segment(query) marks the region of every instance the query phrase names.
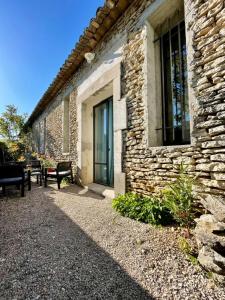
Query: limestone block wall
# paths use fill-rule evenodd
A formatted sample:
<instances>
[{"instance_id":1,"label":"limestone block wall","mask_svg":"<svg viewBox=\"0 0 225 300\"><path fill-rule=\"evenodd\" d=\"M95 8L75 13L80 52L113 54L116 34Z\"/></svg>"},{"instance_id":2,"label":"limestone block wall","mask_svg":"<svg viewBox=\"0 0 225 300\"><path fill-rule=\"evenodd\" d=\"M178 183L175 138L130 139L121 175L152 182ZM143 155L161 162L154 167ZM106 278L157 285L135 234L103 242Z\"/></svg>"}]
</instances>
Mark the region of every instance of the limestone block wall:
<instances>
[{"instance_id":1,"label":"limestone block wall","mask_svg":"<svg viewBox=\"0 0 225 300\"><path fill-rule=\"evenodd\" d=\"M194 55L189 65L190 81L190 88L195 92L190 100L193 126L191 135L192 141L190 145L184 146L158 147L148 147L145 129L151 124L146 124L145 106L143 92L145 81L143 67L145 58L144 47L144 28L130 30L127 43L124 48L123 71L123 92L127 99L128 117L128 127L124 135L124 169L127 175L127 189L141 193L148 194L160 186L176 177L178 165L182 162L187 165L189 174L199 174L204 188L199 190L207 193L225 195L224 183L225 159L224 139L225 135L224 114L225 107L224 100L224 63L224 1L185 1L187 34L195 37L190 41Z\"/></svg>"},{"instance_id":2,"label":"limestone block wall","mask_svg":"<svg viewBox=\"0 0 225 300\"><path fill-rule=\"evenodd\" d=\"M145 97L146 80L145 70L146 58L146 54L144 45L146 37L146 28L143 26L134 26L129 32L127 43L124 48L123 71L123 92L126 96L128 112L128 127L124 134L124 168L127 178L127 190L131 190L143 194L150 195L160 189L168 182L175 179L177 175L179 166L181 162L187 165L188 172L193 175L200 174L196 167L200 160L203 156L201 147L196 143L192 137L193 142L192 145L164 147L166 146L153 147L149 147L147 132L151 126L151 132L155 130L155 124L151 122L151 115L148 122L146 110L146 103L150 99ZM209 172L201 172L201 178L207 178L210 176ZM161 98L156 99L156 105L160 105ZM194 97L189 100L194 103ZM190 28L191 33L187 33L187 36L193 32ZM159 115L158 119L163 117ZM151 65L149 69L151 73ZM151 136L148 138L151 140Z\"/></svg>"},{"instance_id":3,"label":"limestone block wall","mask_svg":"<svg viewBox=\"0 0 225 300\"><path fill-rule=\"evenodd\" d=\"M220 275L225 275L225 197L225 85L225 29L225 0L196 0L194 1L185 1L185 8L187 32L188 48L191 52L191 57L188 57L189 65L189 88L192 96L190 100L192 120L191 144L186 146L158 147L148 147L146 135L146 126L151 126L151 123L146 125L145 100L142 93L145 86L144 65L144 29L134 30L129 33L128 41L124 49L124 56L123 91L127 98L128 116L128 127L124 134L124 168L127 178L127 190L149 195L153 192L156 192L168 182L176 178L179 164L183 162L187 166L189 175L198 175L201 185L197 187L198 196L211 215L201 218L198 222L196 233L200 252L199 257L200 262L208 269Z\"/></svg>"},{"instance_id":4,"label":"limestone block wall","mask_svg":"<svg viewBox=\"0 0 225 300\"><path fill-rule=\"evenodd\" d=\"M208 177L202 180L203 187L199 196L205 208L208 210L209 214L201 217L197 222L197 226L195 230L199 248L199 260L201 264L211 271L215 273L217 278L225 283L224 277L225 273L225 200L224 196L225 154L225 120L224 116L225 102L225 56L224 52L225 46L225 1L221 0L215 0L213 1L193 1L192 5L195 12L194 19L189 25L194 32L193 47L195 51L193 63L193 84L197 101L194 118L194 123L196 143L201 149L202 157L196 166L196 170L210 173Z\"/></svg>"},{"instance_id":5,"label":"limestone block wall","mask_svg":"<svg viewBox=\"0 0 225 300\"><path fill-rule=\"evenodd\" d=\"M37 118L32 127L33 129L34 148L37 150L38 140L41 134L39 125L46 118L46 126L47 130L46 135L46 155L51 157L58 161L68 159L73 160L75 173L78 179L80 171L78 165L79 157L77 150L77 143L79 138L78 127L81 126L81 113L77 99L82 98L91 83L97 79L101 80L101 76L104 76L104 73L114 68L116 64L120 64L123 54L121 50L121 45L126 44L127 35L136 24L138 21L141 14L152 1L140 1L138 0L130 7L123 17L120 18L118 22L97 46L95 50L96 57L92 64L87 64L85 61L83 64L59 92L57 96L51 102L41 115ZM62 103L65 95L70 95L72 98L70 102L70 152L67 154L63 153L63 130L62 126L63 122L63 107Z\"/></svg>"},{"instance_id":6,"label":"limestone block wall","mask_svg":"<svg viewBox=\"0 0 225 300\"><path fill-rule=\"evenodd\" d=\"M55 159L56 159L60 156L62 145L62 115L63 117L62 110L62 100L59 96L45 111L35 122L33 125L33 137L35 145L35 149L38 153L39 152L38 145L40 138L40 137L43 133L43 129L41 129L39 124L42 124L45 118L46 118L46 146L45 151L44 151L46 155Z\"/></svg>"},{"instance_id":7,"label":"limestone block wall","mask_svg":"<svg viewBox=\"0 0 225 300\"><path fill-rule=\"evenodd\" d=\"M69 109L70 129L69 127L70 135L70 145L68 153L63 153L63 102L65 95L67 95L70 90L67 85L56 98L50 104L40 116L34 123L32 127L33 139L33 146L34 150L43 154L47 157L54 159L56 161L71 160L73 164L74 171L76 172L77 158L76 146L77 138L77 124L76 101L76 89L69 93L70 103ZM38 145L41 140L41 146L38 150ZM45 142L45 147L43 146L43 139ZM44 128L44 121L46 126L44 130Z\"/></svg>"}]
</instances>

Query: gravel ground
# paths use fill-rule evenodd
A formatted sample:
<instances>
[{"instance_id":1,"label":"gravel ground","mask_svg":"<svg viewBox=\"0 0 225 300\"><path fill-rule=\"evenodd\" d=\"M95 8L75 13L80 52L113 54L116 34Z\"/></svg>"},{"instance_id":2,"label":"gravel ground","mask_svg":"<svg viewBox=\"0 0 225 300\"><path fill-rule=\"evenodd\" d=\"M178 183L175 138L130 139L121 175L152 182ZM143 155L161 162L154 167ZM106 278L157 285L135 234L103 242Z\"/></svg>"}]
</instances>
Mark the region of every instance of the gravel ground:
<instances>
[{"instance_id":1,"label":"gravel ground","mask_svg":"<svg viewBox=\"0 0 225 300\"><path fill-rule=\"evenodd\" d=\"M79 187L71 186L58 191L54 184L46 189L33 184L32 191L26 193L26 198L21 198L17 195L8 192L8 196L0 197L0 231L1 235L0 244L0 299L193 299L225 299L225 290L217 286L197 267L188 262L176 246L177 233L169 229L158 229L120 216L112 210L110 201L102 198L90 192L86 192Z\"/></svg>"}]
</instances>

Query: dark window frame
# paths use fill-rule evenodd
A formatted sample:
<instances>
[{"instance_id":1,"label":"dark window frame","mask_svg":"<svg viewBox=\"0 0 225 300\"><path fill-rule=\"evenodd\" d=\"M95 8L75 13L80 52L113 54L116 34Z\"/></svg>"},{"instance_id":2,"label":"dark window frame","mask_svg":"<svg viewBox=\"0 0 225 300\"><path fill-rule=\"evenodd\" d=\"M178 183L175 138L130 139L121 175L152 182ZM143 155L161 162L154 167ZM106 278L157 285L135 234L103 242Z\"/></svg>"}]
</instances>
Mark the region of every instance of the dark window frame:
<instances>
[{"instance_id":1,"label":"dark window frame","mask_svg":"<svg viewBox=\"0 0 225 300\"><path fill-rule=\"evenodd\" d=\"M63 154L68 153L70 153L70 111L71 107L70 98L70 94L63 99L63 122L62 126L63 138L63 143L62 148Z\"/></svg>"},{"instance_id":2,"label":"dark window frame","mask_svg":"<svg viewBox=\"0 0 225 300\"><path fill-rule=\"evenodd\" d=\"M103 185L110 187L114 187L114 170L113 173L113 178L112 183L110 183L109 170L109 123L109 110L110 100L113 104L113 96L108 97L108 98L93 106L93 182L98 184ZM106 161L105 163L97 162L96 159L96 136L95 138L96 132L96 108L104 104L106 104L106 114L107 112L106 118L107 120L106 125L107 137L106 144L107 144L106 148L108 149L106 152ZM107 169L107 179L105 184L101 181L100 183L96 178L96 171L95 166L97 165L105 165ZM113 121L113 114L112 116L112 123Z\"/></svg>"},{"instance_id":3,"label":"dark window frame","mask_svg":"<svg viewBox=\"0 0 225 300\"><path fill-rule=\"evenodd\" d=\"M164 34L160 38L161 64L162 97L163 135L163 145L167 146L170 145L177 145L190 144L190 117L188 93L187 62L186 56L187 50L185 31L185 22L183 20L171 28ZM173 48L177 42L177 53ZM168 61L170 66L165 66ZM170 90L168 87L168 82L170 85ZM169 109L173 112L172 113L168 111ZM177 114L173 114L175 110ZM186 46L183 49L182 46Z\"/></svg>"}]
</instances>

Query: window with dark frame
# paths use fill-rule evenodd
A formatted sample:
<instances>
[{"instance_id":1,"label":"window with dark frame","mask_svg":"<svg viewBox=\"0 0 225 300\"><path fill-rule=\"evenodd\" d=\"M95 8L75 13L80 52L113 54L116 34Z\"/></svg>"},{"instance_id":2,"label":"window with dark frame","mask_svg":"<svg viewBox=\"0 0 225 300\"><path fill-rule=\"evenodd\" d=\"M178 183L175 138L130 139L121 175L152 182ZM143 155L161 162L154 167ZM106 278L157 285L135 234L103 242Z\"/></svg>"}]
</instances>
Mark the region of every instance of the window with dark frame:
<instances>
[{"instance_id":1,"label":"window with dark frame","mask_svg":"<svg viewBox=\"0 0 225 300\"><path fill-rule=\"evenodd\" d=\"M40 153L41 153L41 124L39 121L38 125L37 138L37 152Z\"/></svg>"},{"instance_id":2,"label":"window with dark frame","mask_svg":"<svg viewBox=\"0 0 225 300\"><path fill-rule=\"evenodd\" d=\"M190 144L190 119L188 95L187 80L187 52L185 30L185 24L183 20L161 37L161 60L162 74L163 122L163 137L164 145L175 145Z\"/></svg>"},{"instance_id":3,"label":"window with dark frame","mask_svg":"<svg viewBox=\"0 0 225 300\"><path fill-rule=\"evenodd\" d=\"M69 152L70 132L70 127L69 129L70 123L70 119L69 121L70 115L70 102L69 97L66 97L64 100L63 105L64 109L63 116L63 151L64 153L68 153Z\"/></svg>"},{"instance_id":4,"label":"window with dark frame","mask_svg":"<svg viewBox=\"0 0 225 300\"><path fill-rule=\"evenodd\" d=\"M47 133L46 122L46 118L44 118L44 121L43 128L44 126L43 131L44 129L43 136L43 152L45 155L46 151L46 141L47 143L46 137Z\"/></svg>"}]
</instances>

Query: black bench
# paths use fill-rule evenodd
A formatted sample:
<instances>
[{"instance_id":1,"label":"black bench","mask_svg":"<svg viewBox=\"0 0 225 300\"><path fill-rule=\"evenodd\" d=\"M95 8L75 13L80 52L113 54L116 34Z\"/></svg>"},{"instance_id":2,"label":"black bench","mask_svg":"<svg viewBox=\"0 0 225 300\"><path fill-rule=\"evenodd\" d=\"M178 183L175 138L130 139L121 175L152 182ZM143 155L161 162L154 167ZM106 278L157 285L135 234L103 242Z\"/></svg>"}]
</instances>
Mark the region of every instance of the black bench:
<instances>
[{"instance_id":1,"label":"black bench","mask_svg":"<svg viewBox=\"0 0 225 300\"><path fill-rule=\"evenodd\" d=\"M57 180L58 188L59 189L60 189L60 185L63 178L70 177L71 179L71 183L75 182L74 181L73 179L72 166L72 162L70 161L66 162L60 162L58 163L56 168L45 168L44 176L45 186L46 188L47 186L47 182L48 178L54 178Z\"/></svg>"},{"instance_id":2,"label":"black bench","mask_svg":"<svg viewBox=\"0 0 225 300\"><path fill-rule=\"evenodd\" d=\"M30 171L25 172L24 167L20 165L1 165L0 168L0 186L2 187L3 195L5 192L5 187L10 185L14 185L20 187L21 189L21 197L24 197L24 192L26 183L28 186L28 190L31 190L31 188Z\"/></svg>"}]
</instances>

